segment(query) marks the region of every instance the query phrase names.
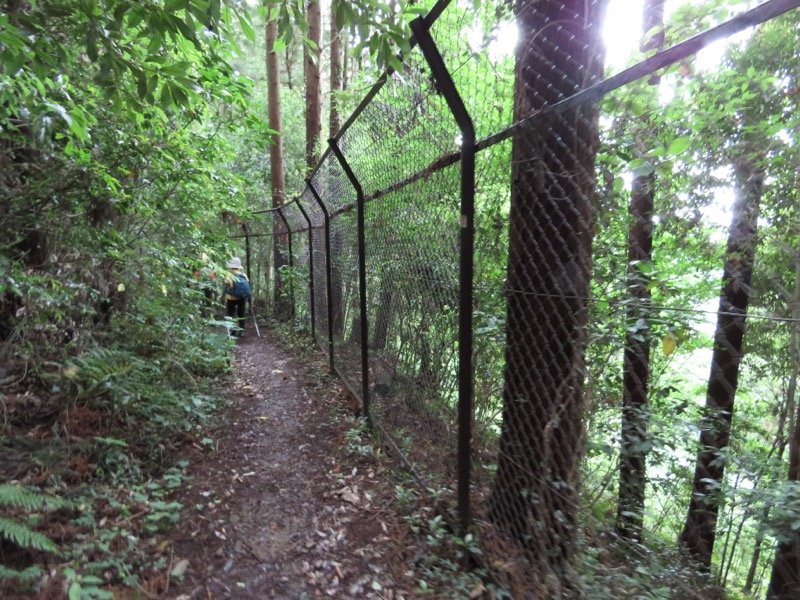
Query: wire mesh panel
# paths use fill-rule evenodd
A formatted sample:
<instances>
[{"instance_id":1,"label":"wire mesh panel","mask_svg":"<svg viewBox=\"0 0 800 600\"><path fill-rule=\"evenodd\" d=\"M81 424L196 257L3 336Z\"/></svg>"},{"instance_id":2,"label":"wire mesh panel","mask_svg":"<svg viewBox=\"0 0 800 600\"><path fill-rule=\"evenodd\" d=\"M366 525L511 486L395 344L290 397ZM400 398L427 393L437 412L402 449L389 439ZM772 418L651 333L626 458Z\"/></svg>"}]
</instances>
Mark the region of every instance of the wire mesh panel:
<instances>
[{"instance_id":1,"label":"wire mesh panel","mask_svg":"<svg viewBox=\"0 0 800 600\"><path fill-rule=\"evenodd\" d=\"M457 327L458 285L456 264L458 259L458 213L452 190L457 188L458 168L449 168L432 175L427 181L411 185L370 205L368 224L375 226L368 237L368 270L372 293L369 298L372 413L383 429L405 453L419 475L438 490L455 489L455 450L457 387Z\"/></svg>"},{"instance_id":2,"label":"wire mesh panel","mask_svg":"<svg viewBox=\"0 0 800 600\"><path fill-rule=\"evenodd\" d=\"M310 222L309 268L311 272L310 277L309 302L313 294L314 333L317 342L325 352L331 351L328 346L329 336L328 295L327 279L328 275L327 234L325 207L317 198L310 188L307 187L297 201Z\"/></svg>"},{"instance_id":3,"label":"wire mesh panel","mask_svg":"<svg viewBox=\"0 0 800 600\"><path fill-rule=\"evenodd\" d=\"M358 267L358 249L357 221L355 209L356 193L342 166L333 153L327 153L312 180L312 184L324 203L331 218L328 244L330 248L330 284L330 299L333 323L332 329L336 369L354 393L361 389L360 334Z\"/></svg>"},{"instance_id":4,"label":"wire mesh panel","mask_svg":"<svg viewBox=\"0 0 800 600\"><path fill-rule=\"evenodd\" d=\"M368 354L371 416L428 482L438 481L442 487L454 488L454 423L456 391L457 289L458 234L458 169L447 169L433 174L423 182L417 180L437 159L457 149L457 129L422 63L420 54L413 52L400 75L396 73L342 137L340 143L369 201L365 205ZM404 183L397 192L388 189L399 182Z\"/></svg>"},{"instance_id":5,"label":"wire mesh panel","mask_svg":"<svg viewBox=\"0 0 800 600\"><path fill-rule=\"evenodd\" d=\"M620 66L605 67L600 28L607 0L521 0L510 2L440 3L440 18L415 31L431 35L473 122L478 137L474 189L465 190L465 143L450 111L452 93L416 49L374 94L335 142L343 158L327 153L299 201L307 215L292 216L296 260L314 285L297 300L305 321L310 317L311 288L318 341L324 349L330 330L336 369L354 393L370 399L370 416L428 486L448 494L455 487L460 394L459 353L469 338L459 335L461 234L470 219L460 211L467 192L474 194L475 228L471 363L467 397L472 396L469 498L477 532L496 581L549 598L578 598L580 585L605 585L601 597L621 597L598 561L592 535L607 535L621 543L626 556L648 560L640 544L649 535L676 542L694 559L751 592L766 589L751 574L772 567L772 586L790 597L800 576L792 565L800 541L784 514L776 515L771 503L781 495L796 498L800 465L785 478L800 367L797 157L797 51L783 47L797 36L798 14L788 0L765 2L714 30L605 79ZM652 54L707 27L720 6L700 9L700 22L676 12L667 27L662 3L646 3L642 51ZM759 24L759 29L719 58L724 68L703 72L694 55L707 41ZM667 593L680 579L668 571L651 585ZM359 240L358 189L363 192L364 236ZM643 598L651 589L620 590Z\"/></svg>"},{"instance_id":6,"label":"wire mesh panel","mask_svg":"<svg viewBox=\"0 0 800 600\"><path fill-rule=\"evenodd\" d=\"M309 241L313 244L313 239L309 240L308 232L310 227L307 217L299 207L297 200L290 201L280 210L289 229L289 235L291 239L291 255L288 260L288 265L283 271L283 279L288 289L288 295L292 304L292 314L295 321L310 330L311 323L310 282L310 261L311 255Z\"/></svg>"},{"instance_id":7,"label":"wire mesh panel","mask_svg":"<svg viewBox=\"0 0 800 600\"><path fill-rule=\"evenodd\" d=\"M240 252L245 267L249 267L249 274L251 286L253 293L253 308L261 314L273 315L275 310L274 297L275 276L273 250L274 250L273 215L269 214L262 214L249 223L247 229L248 233L246 237L237 239L244 247ZM247 263L248 257L247 246L250 250L249 257L249 266Z\"/></svg>"}]
</instances>

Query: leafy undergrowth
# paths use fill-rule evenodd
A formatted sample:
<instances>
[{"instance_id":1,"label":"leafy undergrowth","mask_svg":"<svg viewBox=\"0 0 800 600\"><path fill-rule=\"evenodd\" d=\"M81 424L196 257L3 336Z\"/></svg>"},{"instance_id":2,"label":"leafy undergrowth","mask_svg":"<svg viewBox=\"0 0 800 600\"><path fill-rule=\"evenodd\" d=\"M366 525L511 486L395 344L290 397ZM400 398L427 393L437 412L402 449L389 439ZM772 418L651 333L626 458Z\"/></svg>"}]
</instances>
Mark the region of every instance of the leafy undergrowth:
<instances>
[{"instance_id":1,"label":"leafy undergrowth","mask_svg":"<svg viewBox=\"0 0 800 600\"><path fill-rule=\"evenodd\" d=\"M34 384L20 376L0 390L4 419L0 457L0 597L51 599L111 598L115 599L167 597L186 570L188 561L175 557L171 541L187 514L202 507L182 505L185 488L191 486L188 461L175 458L214 450L216 433L208 425L218 407L222 386L228 383L230 341L224 336L178 328L183 333L170 335L163 330L121 337L127 343L91 348L58 365L40 369ZM352 399L339 394L328 403L330 416L342 433L337 443L343 488L354 485L347 473L370 473L377 476L359 479L359 486L375 485L371 492L383 530L380 535L393 588L383 589L377 577L365 584L362 597L523 599L531 588L511 567L511 554L491 547L491 539L479 523L474 530L482 536L458 536L447 522L456 523L451 490L434 482L423 488L371 434ZM588 597L597 600L604 598L719 598L689 571L675 571L680 557L641 548L639 554L586 526L579 577ZM312 363L313 346L301 333L286 328L271 331L305 363ZM321 365L310 369L312 385L324 398L340 388Z\"/></svg>"},{"instance_id":2,"label":"leafy undergrowth","mask_svg":"<svg viewBox=\"0 0 800 600\"><path fill-rule=\"evenodd\" d=\"M363 419L357 416L357 402L347 393L339 395L333 410L346 425L338 445L342 455L339 460L344 472L351 468L380 474L384 488L370 490L375 499L383 498L381 520L386 523L388 563L391 567L391 579L400 589L411 590L414 598L519 599L550 596L539 592L523 553L489 523L476 520L472 534L462 537L454 532L457 516L453 504L453 493L444 485L421 485L372 434ZM573 576L584 597L593 600L734 600L745 597L720 590L708 573L702 574L667 540L649 540L648 545L632 543L619 538L604 520L582 514L577 560ZM291 347L294 354L306 352L313 345L299 333L284 330L282 343ZM321 366L317 371L319 388L333 387L333 382ZM485 507L474 506L475 512L485 512Z\"/></svg>"},{"instance_id":3,"label":"leafy undergrowth","mask_svg":"<svg viewBox=\"0 0 800 600\"><path fill-rule=\"evenodd\" d=\"M142 322L120 319L106 339L92 339L59 354L55 348L47 360L18 346L0 390L3 417L0 450L0 598L115 598L155 596L167 590L171 573L182 566L172 564L168 534L181 517L180 489L187 483L187 460L175 462L180 450L190 445L205 451L213 444L207 427L221 399L221 385L230 369L229 340L186 315L169 319L155 318ZM41 352L42 345L31 344L27 347Z\"/></svg>"},{"instance_id":4,"label":"leafy undergrowth","mask_svg":"<svg viewBox=\"0 0 800 600\"><path fill-rule=\"evenodd\" d=\"M473 534L462 537L456 533L457 519L452 504L452 490L431 480L426 487L412 477L396 455L390 452L360 414L358 402L327 371L326 364L319 364L311 373L312 383L322 397L333 394L328 403L331 418L340 432L336 444L341 483L350 487L368 489L375 505L380 507L376 515L365 512L361 519L378 519L384 527L376 540L380 543L384 564L388 572L384 574L393 587L382 586L377 577L352 597L377 598L421 598L442 599L465 598L500 600L513 596L492 579L489 568L480 563L481 550ZM271 330L271 337L306 364L319 359L319 354L312 354L313 344L305 333L284 327ZM363 478L350 478L349 472L376 474Z\"/></svg>"}]
</instances>

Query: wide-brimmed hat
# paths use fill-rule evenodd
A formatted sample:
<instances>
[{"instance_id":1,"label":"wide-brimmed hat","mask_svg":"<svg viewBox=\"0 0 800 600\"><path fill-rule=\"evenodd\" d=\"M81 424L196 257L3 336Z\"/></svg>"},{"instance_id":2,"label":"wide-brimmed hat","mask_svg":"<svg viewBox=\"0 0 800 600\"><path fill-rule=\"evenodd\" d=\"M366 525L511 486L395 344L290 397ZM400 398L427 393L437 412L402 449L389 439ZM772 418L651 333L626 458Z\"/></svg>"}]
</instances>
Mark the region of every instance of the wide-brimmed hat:
<instances>
[{"instance_id":1,"label":"wide-brimmed hat","mask_svg":"<svg viewBox=\"0 0 800 600\"><path fill-rule=\"evenodd\" d=\"M232 269L240 269L242 268L242 264L241 260L237 257L232 257L227 263L227 268Z\"/></svg>"}]
</instances>

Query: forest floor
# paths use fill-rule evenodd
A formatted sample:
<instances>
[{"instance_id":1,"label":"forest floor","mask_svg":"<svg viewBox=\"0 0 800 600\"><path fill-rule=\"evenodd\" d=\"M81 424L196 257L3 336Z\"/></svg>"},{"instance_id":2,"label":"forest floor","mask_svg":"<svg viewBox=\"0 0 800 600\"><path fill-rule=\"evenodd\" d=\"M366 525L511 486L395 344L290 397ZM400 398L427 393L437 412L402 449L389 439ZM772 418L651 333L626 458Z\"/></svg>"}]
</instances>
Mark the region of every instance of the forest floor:
<instances>
[{"instance_id":1,"label":"forest floor","mask_svg":"<svg viewBox=\"0 0 800 600\"><path fill-rule=\"evenodd\" d=\"M483 584L477 572L463 569L463 541L449 532L432 499L422 494L393 455L384 453L356 413L358 403L329 371L324 356L285 330L262 330L260 338L251 327L232 350L232 374L224 376L225 398L210 426L190 431L178 428L171 442L148 431L130 432L114 427L123 420L77 405L64 410L57 390L25 388L24 371L0 396L5 429L0 430L0 521L5 518L6 530L0 529L0 598L50 600L97 598L132 600L312 599L321 598L402 600L416 598L497 598ZM162 440L160 467L147 467L142 440ZM38 502L18 498L10 503L7 482L41 492ZM58 550L37 546L27 535L30 527L53 542ZM50 497L50 508L29 512Z\"/></svg>"},{"instance_id":2,"label":"forest floor","mask_svg":"<svg viewBox=\"0 0 800 600\"><path fill-rule=\"evenodd\" d=\"M210 507L183 524L172 540L172 564L185 568L182 582L169 588L167 596L176 600L236 598L371 598L396 599L417 597L414 589L417 584L404 567L418 549L409 537L410 527L394 509L395 497L390 461L385 462L379 453L361 452L358 423L346 407L355 403L342 386L326 374L326 365L317 357L294 358L265 332L259 338L250 330L234 350L234 374L224 411L212 436L216 441L216 450L191 457L191 486L182 504Z\"/></svg>"}]
</instances>

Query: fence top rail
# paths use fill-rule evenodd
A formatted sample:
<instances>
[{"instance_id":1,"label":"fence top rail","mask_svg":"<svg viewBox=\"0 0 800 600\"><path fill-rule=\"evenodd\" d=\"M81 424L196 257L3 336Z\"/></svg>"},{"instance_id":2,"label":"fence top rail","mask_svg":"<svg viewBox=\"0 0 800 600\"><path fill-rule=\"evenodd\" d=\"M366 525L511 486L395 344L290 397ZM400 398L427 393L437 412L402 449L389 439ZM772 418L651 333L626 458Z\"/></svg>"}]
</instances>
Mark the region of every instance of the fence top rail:
<instances>
[{"instance_id":1,"label":"fence top rail","mask_svg":"<svg viewBox=\"0 0 800 600\"><path fill-rule=\"evenodd\" d=\"M482 150L504 141L545 118L562 113L582 103L595 101L611 92L623 87L656 71L676 63L704 48L714 42L770 20L800 7L800 0L767 0L767 1L724 22L656 54L620 72L557 103L547 106L501 131L477 142L476 151ZM454 164L460 159L460 152L451 152L439 157L423 170L380 190L365 194L364 202L374 200L405 187L436 172ZM390 66L383 73L338 132L330 140L330 144L336 144L357 119L386 83L394 71ZM439 0L423 19L428 27L438 18L451 2L451 0ZM299 203L300 195L280 206L250 212L254 215L278 213L295 203ZM307 181L306 188L327 159L332 149L328 146ZM356 207L356 202L338 208L330 216L346 213ZM416 36L412 36L410 42L412 49L417 43Z\"/></svg>"},{"instance_id":2,"label":"fence top rail","mask_svg":"<svg viewBox=\"0 0 800 600\"><path fill-rule=\"evenodd\" d=\"M338 141L346 132L387 82L395 70L390 67L388 67L376 82L345 123L332 139L332 143L338 143ZM430 27L439 17L451 2L453 0L438 0L436 3L423 18L427 27ZM412 35L409 41L410 49L413 49L418 43L416 36ZM323 162L325 157L319 162L311 177L312 179ZM401 62L405 59L400 53L398 56Z\"/></svg>"},{"instance_id":3,"label":"fence top rail","mask_svg":"<svg viewBox=\"0 0 800 600\"><path fill-rule=\"evenodd\" d=\"M279 206L267 209L264 209L256 211L252 211L250 214L254 215L261 214L268 214L280 212L284 209L289 207L293 204L298 202L299 196Z\"/></svg>"},{"instance_id":4,"label":"fence top rail","mask_svg":"<svg viewBox=\"0 0 800 600\"><path fill-rule=\"evenodd\" d=\"M675 45L557 103L548 106L517 122L505 129L476 143L476 150L480 151L502 142L542 119L559 114L582 103L594 101L637 80L647 76L659 69L672 65L699 51L714 42L723 39L750 27L763 23L800 7L800 0L768 0L762 4L738 15L719 25ZM365 194L364 201L369 202L401 189L458 162L461 156L461 151L442 154L426 168L385 188ZM373 97L385 80L373 88L347 123L351 124ZM348 212L357 206L354 202L339 207L330 213L332 217ZM344 127L332 140L338 140L344 131ZM327 149L317 170L331 150Z\"/></svg>"}]
</instances>

